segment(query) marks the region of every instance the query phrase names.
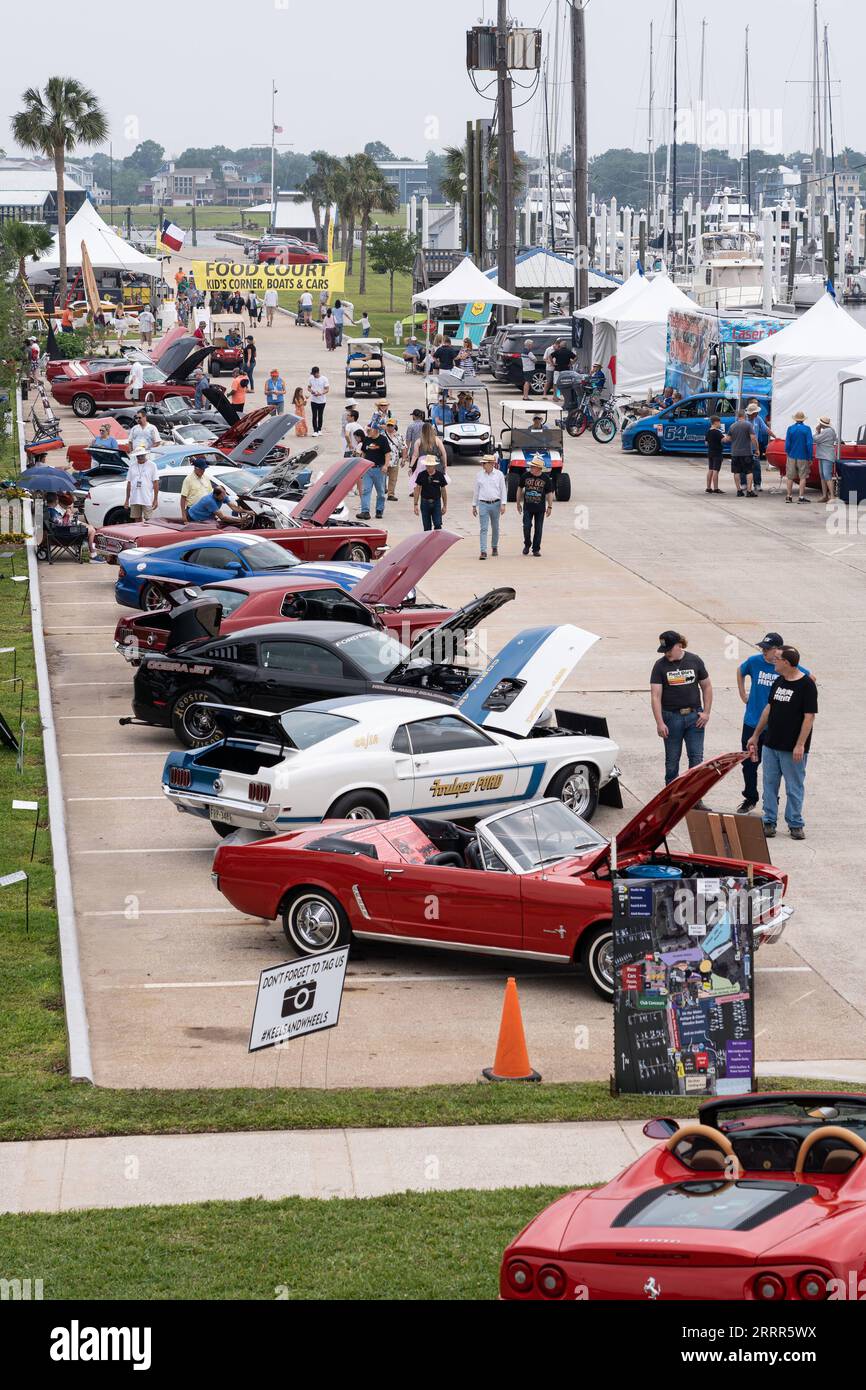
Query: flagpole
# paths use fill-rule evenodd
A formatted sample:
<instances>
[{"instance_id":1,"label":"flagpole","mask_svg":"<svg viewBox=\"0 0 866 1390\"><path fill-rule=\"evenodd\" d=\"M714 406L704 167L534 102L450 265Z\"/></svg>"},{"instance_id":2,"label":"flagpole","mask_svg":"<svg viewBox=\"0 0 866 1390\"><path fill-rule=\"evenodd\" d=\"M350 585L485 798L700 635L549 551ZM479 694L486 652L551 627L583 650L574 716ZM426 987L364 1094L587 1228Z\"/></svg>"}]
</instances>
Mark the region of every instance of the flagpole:
<instances>
[{"instance_id":1,"label":"flagpole","mask_svg":"<svg viewBox=\"0 0 866 1390\"><path fill-rule=\"evenodd\" d=\"M271 231L276 233L276 198L275 175L275 97L278 91L272 78L272 100L271 123L271 166L270 171L272 215Z\"/></svg>"}]
</instances>

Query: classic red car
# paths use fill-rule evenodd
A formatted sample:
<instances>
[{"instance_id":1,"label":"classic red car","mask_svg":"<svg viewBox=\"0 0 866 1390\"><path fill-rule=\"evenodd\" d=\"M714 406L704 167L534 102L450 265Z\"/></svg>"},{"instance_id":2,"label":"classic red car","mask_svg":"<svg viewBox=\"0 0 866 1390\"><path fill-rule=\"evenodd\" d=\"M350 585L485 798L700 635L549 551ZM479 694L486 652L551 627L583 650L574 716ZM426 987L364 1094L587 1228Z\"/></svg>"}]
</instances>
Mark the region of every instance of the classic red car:
<instances>
[{"instance_id":1,"label":"classic red car","mask_svg":"<svg viewBox=\"0 0 866 1390\"><path fill-rule=\"evenodd\" d=\"M64 370L71 362L96 370L103 366L115 366L134 360L148 361L160 366L162 357L174 344L192 336L186 328L178 324L157 341L148 353L137 347L128 347L123 353L111 355L98 356L94 355L83 359L70 359L60 358L49 361L46 366L45 377L50 381L64 374Z\"/></svg>"},{"instance_id":2,"label":"classic red car","mask_svg":"<svg viewBox=\"0 0 866 1390\"><path fill-rule=\"evenodd\" d=\"M118 441L118 452L125 457L129 452L129 430L131 426L125 425L110 415L104 415L83 421L84 427L92 438L93 444L74 444L67 447L67 462L74 471L87 472L104 461L103 452L98 449L99 432L102 425L109 424L109 434ZM211 447L230 457L242 442L255 432L272 413L272 407L266 406L248 412L240 417L236 424L230 425L220 418L217 412L213 412L213 426L222 426L222 433L214 435ZM285 450L275 447L272 461L276 462L286 457ZM240 455L232 460L242 467L249 460ZM172 441L164 436L161 445L170 450Z\"/></svg>"},{"instance_id":3,"label":"classic red car","mask_svg":"<svg viewBox=\"0 0 866 1390\"><path fill-rule=\"evenodd\" d=\"M91 364L72 362L64 364L60 373L51 382L51 393L58 404L70 406L76 415L83 418L96 414L98 410L130 404L129 380L132 364L128 359L120 358L108 366L105 362ZM194 396L194 387L188 380L195 368L201 364L211 351L210 346L202 347L191 338L184 337L171 346L163 355L161 366L146 363L143 368L143 391L157 401L167 396Z\"/></svg>"},{"instance_id":4,"label":"classic red car","mask_svg":"<svg viewBox=\"0 0 866 1390\"><path fill-rule=\"evenodd\" d=\"M368 523L335 520L332 513L372 464L364 459L346 458L332 465L312 484L293 512L291 527L286 529L267 529L267 537L304 561L339 560L366 562L383 554L387 543L387 532ZM99 528L96 533L95 545L98 552L110 561L123 551L135 546L150 551L221 531L232 530L211 522L197 524L141 522Z\"/></svg>"},{"instance_id":5,"label":"classic red car","mask_svg":"<svg viewBox=\"0 0 866 1390\"><path fill-rule=\"evenodd\" d=\"M500 1269L500 1296L506 1300L612 1301L703 1300L774 1302L788 1301L863 1300L866 1288L866 1094L771 1092L709 1099L698 1110L698 1122L649 1121L643 1134L661 1141L604 1186L563 1195L537 1216L505 1250Z\"/></svg>"},{"instance_id":6,"label":"classic red car","mask_svg":"<svg viewBox=\"0 0 866 1390\"><path fill-rule=\"evenodd\" d=\"M190 640L189 618L202 628L199 636L230 635L240 630L276 622L306 620L365 622L391 630L398 641L410 646L419 635L452 617L455 611L429 603L407 602L419 580L460 537L443 530L412 534L388 552L353 588L351 594L334 582L284 574L276 577L262 576L208 584L198 588L179 588L176 580L153 581L153 587L164 592L167 606L135 616L123 616L117 623L114 638L116 648L133 664L141 651L163 651ZM181 605L185 609L182 632L175 631L174 617ZM190 614L190 602L199 599L199 613Z\"/></svg>"},{"instance_id":7,"label":"classic red car","mask_svg":"<svg viewBox=\"0 0 866 1390\"><path fill-rule=\"evenodd\" d=\"M785 451L784 438L770 440L767 450L767 462L778 470L783 478L785 477L787 460ZM844 460L866 460L866 443L843 443L840 450L841 456ZM815 488L820 486L819 468L817 459L813 454L808 479L808 485Z\"/></svg>"},{"instance_id":8,"label":"classic red car","mask_svg":"<svg viewBox=\"0 0 866 1390\"><path fill-rule=\"evenodd\" d=\"M248 844L225 844L218 849L213 863L220 891L237 910L266 920L281 917L288 941L304 955L345 943L352 936L537 959L584 969L597 993L611 999L613 991L612 915L610 844L558 799L521 804L481 819L471 832L456 823L409 815L392 821L331 822ZM747 755L739 752L722 755L684 773L658 793L616 836L619 870L638 863L674 864L689 878L745 873L744 861L668 851L665 842L687 812ZM766 917L755 928L755 942L778 940L790 912L780 907L787 876L769 865L754 865L754 884L767 890ZM326 920L335 926L327 942L318 930ZM437 898L437 914L427 911L431 893ZM462 760L455 759L454 774L458 779Z\"/></svg>"}]
</instances>

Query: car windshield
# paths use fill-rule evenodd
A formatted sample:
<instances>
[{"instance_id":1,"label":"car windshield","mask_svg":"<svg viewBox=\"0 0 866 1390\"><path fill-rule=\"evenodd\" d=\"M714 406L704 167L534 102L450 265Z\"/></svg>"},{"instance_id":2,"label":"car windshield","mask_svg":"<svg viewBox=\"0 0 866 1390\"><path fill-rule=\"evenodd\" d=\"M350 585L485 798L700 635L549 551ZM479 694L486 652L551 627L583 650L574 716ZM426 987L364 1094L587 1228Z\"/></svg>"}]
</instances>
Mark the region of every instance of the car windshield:
<instances>
[{"instance_id":1,"label":"car windshield","mask_svg":"<svg viewBox=\"0 0 866 1390\"><path fill-rule=\"evenodd\" d=\"M248 599L249 594L241 590L236 590L214 586L207 586L202 594L220 603L223 617L228 617L243 603Z\"/></svg>"},{"instance_id":2,"label":"car windshield","mask_svg":"<svg viewBox=\"0 0 866 1390\"><path fill-rule=\"evenodd\" d=\"M326 712L306 710L300 708L283 713L280 717L280 723L296 749L302 750L321 743L356 724L358 721Z\"/></svg>"},{"instance_id":3,"label":"car windshield","mask_svg":"<svg viewBox=\"0 0 866 1390\"><path fill-rule=\"evenodd\" d=\"M168 415L174 415L186 412L189 407L184 398L172 396L164 399L162 403L164 413Z\"/></svg>"},{"instance_id":4,"label":"car windshield","mask_svg":"<svg viewBox=\"0 0 866 1390\"><path fill-rule=\"evenodd\" d=\"M213 431L203 424L176 425L177 439L185 444L206 443L213 441L214 437Z\"/></svg>"},{"instance_id":5,"label":"car windshield","mask_svg":"<svg viewBox=\"0 0 866 1390\"><path fill-rule=\"evenodd\" d=\"M158 368L154 366L147 366L143 368L143 381L147 384L159 384L163 382L167 379L164 373Z\"/></svg>"},{"instance_id":6,"label":"car windshield","mask_svg":"<svg viewBox=\"0 0 866 1390\"><path fill-rule=\"evenodd\" d=\"M217 476L221 482L239 494L243 494L252 490L260 480L255 474L241 469L221 469Z\"/></svg>"},{"instance_id":7,"label":"car windshield","mask_svg":"<svg viewBox=\"0 0 866 1390\"><path fill-rule=\"evenodd\" d=\"M242 553L248 567L255 572L263 572L282 569L287 569L297 565L301 562L290 552L283 549L274 542L263 539L258 539L244 547Z\"/></svg>"},{"instance_id":8,"label":"car windshield","mask_svg":"<svg viewBox=\"0 0 866 1390\"><path fill-rule=\"evenodd\" d=\"M603 845L607 842L559 800L548 802L522 807L495 818L482 826L483 833L497 849L505 852L521 871L529 871Z\"/></svg>"},{"instance_id":9,"label":"car windshield","mask_svg":"<svg viewBox=\"0 0 866 1390\"><path fill-rule=\"evenodd\" d=\"M379 631L366 631L351 634L336 641L334 645L352 659L373 680L382 679L392 672L396 666L410 657L409 649L388 633Z\"/></svg>"}]
</instances>

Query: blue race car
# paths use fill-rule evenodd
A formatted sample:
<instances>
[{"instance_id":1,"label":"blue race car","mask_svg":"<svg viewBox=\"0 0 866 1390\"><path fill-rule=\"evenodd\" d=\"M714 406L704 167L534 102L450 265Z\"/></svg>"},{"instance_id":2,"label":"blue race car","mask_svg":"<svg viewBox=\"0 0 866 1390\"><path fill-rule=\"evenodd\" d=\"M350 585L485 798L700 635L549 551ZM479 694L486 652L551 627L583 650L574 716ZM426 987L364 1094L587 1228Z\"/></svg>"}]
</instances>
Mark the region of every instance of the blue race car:
<instances>
[{"instance_id":1,"label":"blue race car","mask_svg":"<svg viewBox=\"0 0 866 1390\"><path fill-rule=\"evenodd\" d=\"M633 422L622 432L621 441L623 450L637 452L647 457L661 452L701 455L706 453L706 434L712 416L719 415L726 432L737 418L737 398L716 391L696 394ZM762 417L768 418L770 402L765 398L759 401ZM725 445L725 452L729 453L729 446Z\"/></svg>"},{"instance_id":2,"label":"blue race car","mask_svg":"<svg viewBox=\"0 0 866 1390\"><path fill-rule=\"evenodd\" d=\"M200 586L221 580L291 571L294 577L333 581L349 592L372 566L368 563L336 562L311 563L302 561L260 533L245 534L232 532L219 535L206 535L152 550L129 548L118 555L119 576L115 588L116 601L122 606L150 610L165 606L165 589L153 581L176 581L179 587L190 585Z\"/></svg>"}]
</instances>

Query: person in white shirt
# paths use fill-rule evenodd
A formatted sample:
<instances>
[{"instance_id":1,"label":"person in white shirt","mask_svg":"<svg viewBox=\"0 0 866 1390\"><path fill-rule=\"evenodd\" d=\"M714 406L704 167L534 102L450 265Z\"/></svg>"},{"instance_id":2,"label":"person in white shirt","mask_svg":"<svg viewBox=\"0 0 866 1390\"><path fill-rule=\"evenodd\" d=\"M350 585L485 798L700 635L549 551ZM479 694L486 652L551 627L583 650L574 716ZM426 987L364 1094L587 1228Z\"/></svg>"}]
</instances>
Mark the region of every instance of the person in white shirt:
<instances>
[{"instance_id":1,"label":"person in white shirt","mask_svg":"<svg viewBox=\"0 0 866 1390\"><path fill-rule=\"evenodd\" d=\"M276 289L271 287L265 290L263 301L266 315L266 326L270 327L273 323L274 315L275 310L278 304L278 295Z\"/></svg>"},{"instance_id":2,"label":"person in white shirt","mask_svg":"<svg viewBox=\"0 0 866 1390\"><path fill-rule=\"evenodd\" d=\"M135 400L141 399L140 398L144 382L144 373L143 364L138 361L134 361L131 366L128 379L127 393L130 399Z\"/></svg>"},{"instance_id":3,"label":"person in white shirt","mask_svg":"<svg viewBox=\"0 0 866 1390\"><path fill-rule=\"evenodd\" d=\"M299 301L299 306L304 324L311 325L312 303L313 305L312 295L309 291L304 291L301 295Z\"/></svg>"},{"instance_id":4,"label":"person in white shirt","mask_svg":"<svg viewBox=\"0 0 866 1390\"><path fill-rule=\"evenodd\" d=\"M119 344L122 345L125 334L129 331L131 324L129 317L125 313L123 308L120 304L114 314L113 325L117 338Z\"/></svg>"},{"instance_id":5,"label":"person in white shirt","mask_svg":"<svg viewBox=\"0 0 866 1390\"><path fill-rule=\"evenodd\" d=\"M319 436L322 432L323 418L327 395L330 389L329 379L323 375L318 367L314 366L311 370L307 388L309 393L313 428L312 432L314 436Z\"/></svg>"},{"instance_id":6,"label":"person in white shirt","mask_svg":"<svg viewBox=\"0 0 866 1390\"><path fill-rule=\"evenodd\" d=\"M129 465L126 484L125 507L133 521L148 520L157 506L159 489L159 474L156 464L149 458L146 447L139 445Z\"/></svg>"},{"instance_id":7,"label":"person in white shirt","mask_svg":"<svg viewBox=\"0 0 866 1390\"><path fill-rule=\"evenodd\" d=\"M143 346L150 346L155 325L155 320L153 315L149 308L145 307L139 315L138 323L141 340Z\"/></svg>"},{"instance_id":8,"label":"person in white shirt","mask_svg":"<svg viewBox=\"0 0 866 1390\"><path fill-rule=\"evenodd\" d=\"M492 531L492 556L498 556L500 521L505 511L507 496L505 477L498 465L497 455L489 454L481 457L482 466L476 476L473 491L473 517L480 519L480 559L486 560L488 525Z\"/></svg>"},{"instance_id":9,"label":"person in white shirt","mask_svg":"<svg viewBox=\"0 0 866 1390\"><path fill-rule=\"evenodd\" d=\"M160 435L157 427L148 422L145 410L139 410L136 415L136 422L129 434L130 449L133 454L143 448L146 453L148 449L157 447L160 443Z\"/></svg>"}]
</instances>

